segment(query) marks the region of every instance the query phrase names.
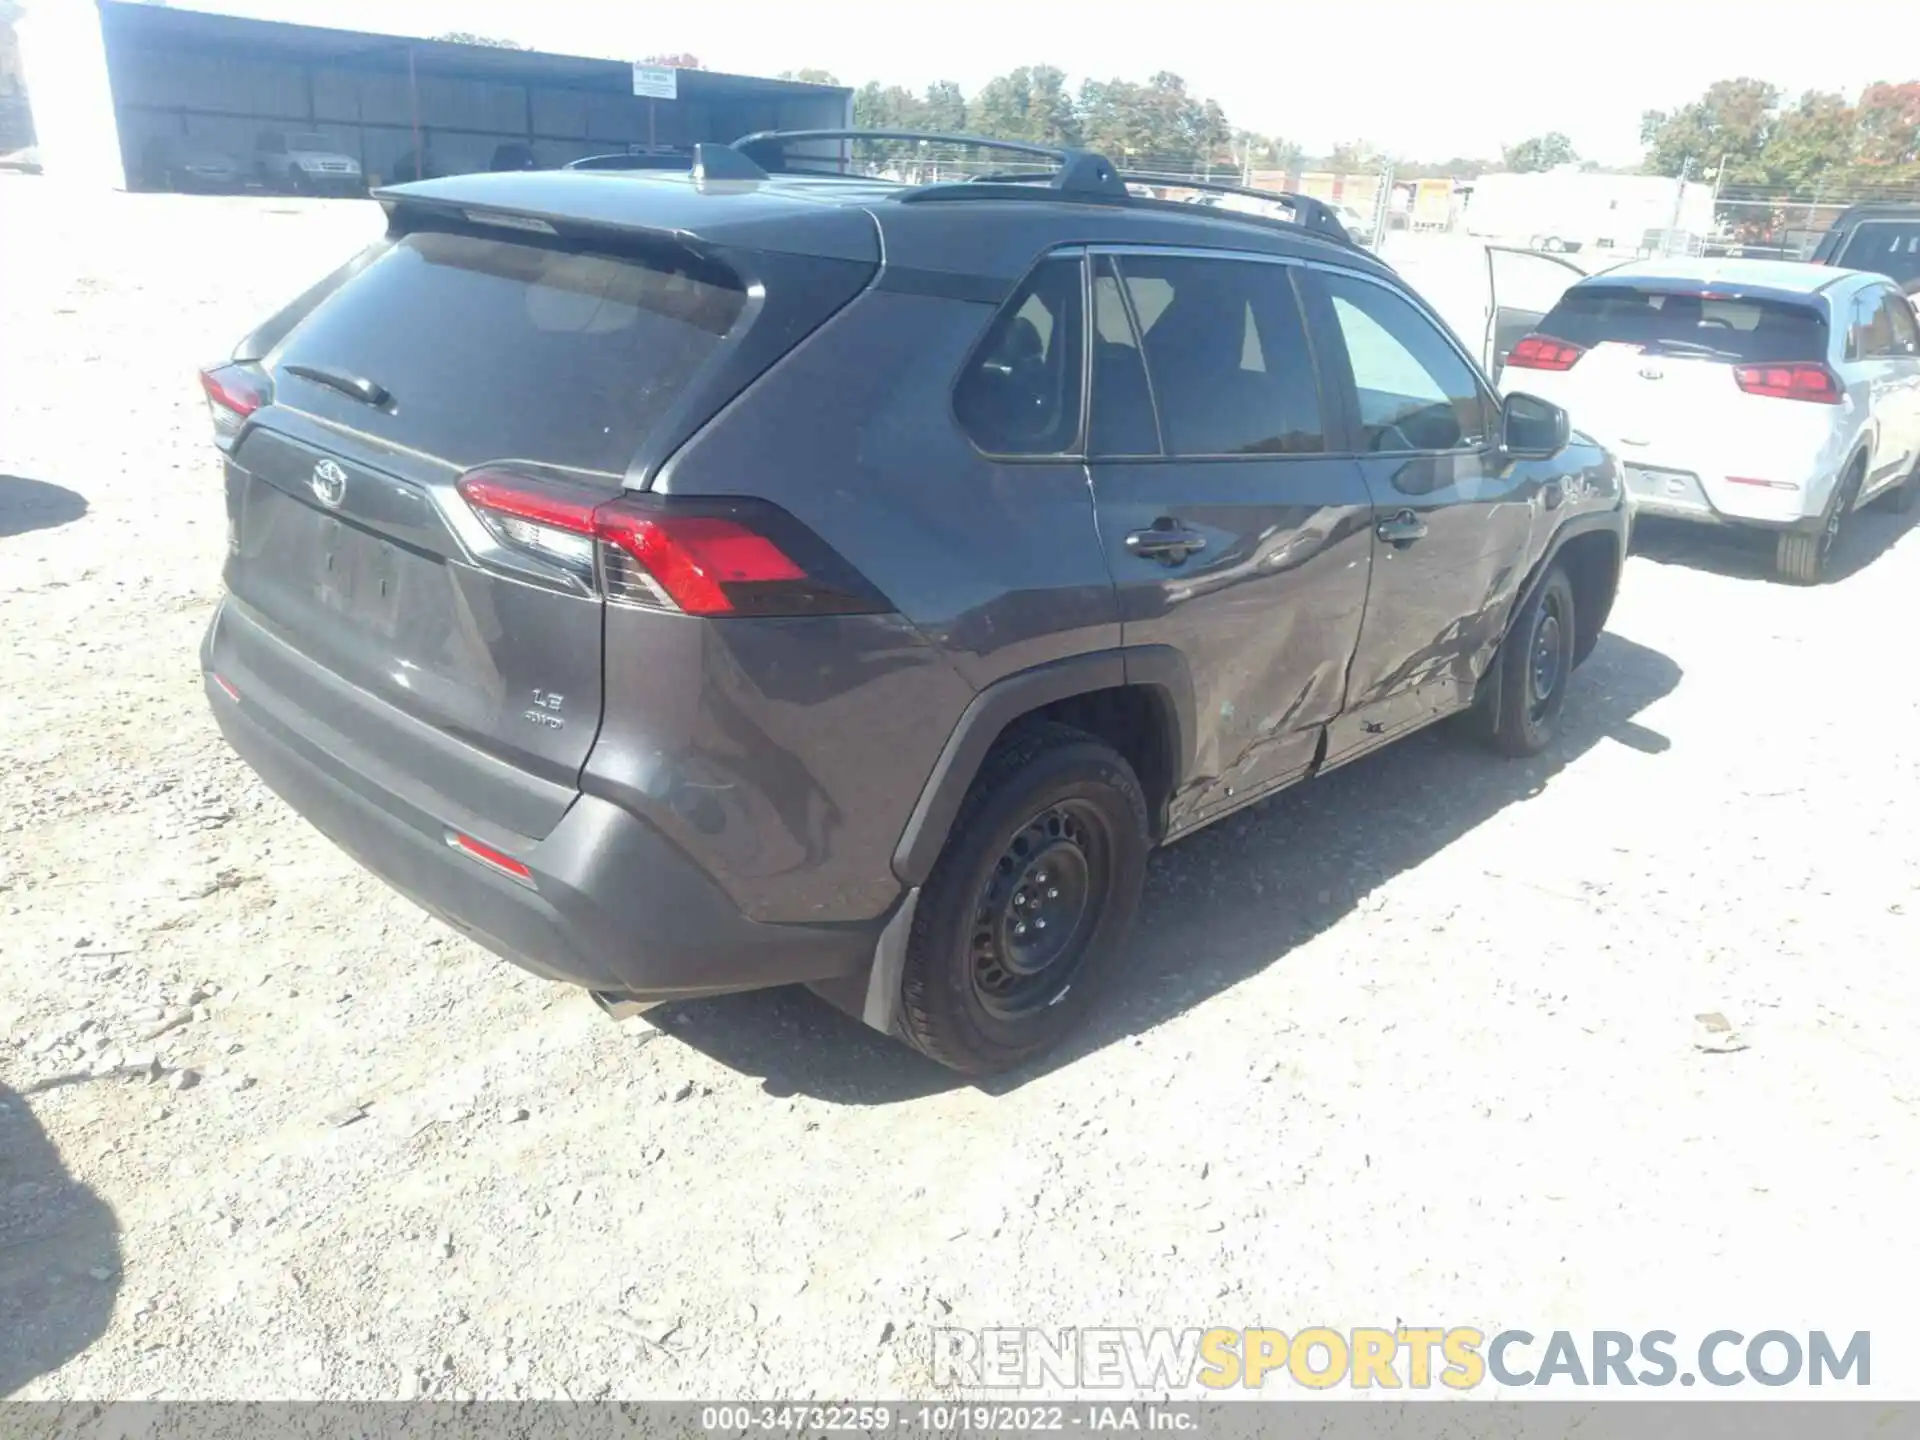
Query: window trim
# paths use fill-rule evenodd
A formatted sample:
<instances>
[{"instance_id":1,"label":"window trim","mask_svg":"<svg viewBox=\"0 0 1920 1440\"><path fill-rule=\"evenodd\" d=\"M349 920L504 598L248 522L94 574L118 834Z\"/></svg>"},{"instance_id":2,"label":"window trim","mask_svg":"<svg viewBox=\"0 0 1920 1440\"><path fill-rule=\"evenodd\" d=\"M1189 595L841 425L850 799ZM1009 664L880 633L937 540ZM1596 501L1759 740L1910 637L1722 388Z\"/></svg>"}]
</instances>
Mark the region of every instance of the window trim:
<instances>
[{"instance_id":1,"label":"window trim","mask_svg":"<svg viewBox=\"0 0 1920 1440\"><path fill-rule=\"evenodd\" d=\"M1436 314L1410 287L1398 286L1352 268L1306 260L1307 268L1344 278L1360 280L1401 299L1432 324L1439 335L1466 366L1475 383L1487 421L1487 433L1476 446L1442 450L1432 449L1377 450L1357 448L1364 431L1359 422L1357 383L1351 370L1351 356L1334 317L1328 316L1340 340L1345 368L1346 396L1355 448L1342 454L1358 459L1467 456L1484 456L1498 453L1501 447L1498 420L1504 406L1479 365ZM1318 293L1330 310L1333 297L1323 286Z\"/></svg>"},{"instance_id":2,"label":"window trim","mask_svg":"<svg viewBox=\"0 0 1920 1440\"><path fill-rule=\"evenodd\" d=\"M1920 343L1920 314L1916 311L1911 298L1892 283L1879 287L1880 306L1889 312L1890 317L1904 316L1908 324L1909 333ZM1897 361L1910 361L1920 358L1920 348L1910 352L1891 351L1875 358ZM1890 318L1890 326L1896 345L1899 340L1899 324Z\"/></svg>"},{"instance_id":3,"label":"window trim","mask_svg":"<svg viewBox=\"0 0 1920 1440\"><path fill-rule=\"evenodd\" d=\"M1122 297L1140 352L1154 406L1156 427L1161 448L1160 455L1087 455L1087 463L1210 464L1235 463L1309 462L1346 458L1355 453L1336 442L1347 440L1344 409L1339 396L1331 390L1305 296L1301 291L1297 271L1313 263L1302 258L1223 248L1157 245L1133 242L1113 242L1087 245L1089 284L1098 259L1109 256L1118 262L1131 255L1142 258L1185 259L1225 262L1251 262L1284 268L1310 358L1325 448L1312 452L1272 452L1169 455L1150 363L1146 362L1144 339L1125 279L1125 266L1116 263ZM1090 394L1086 419L1089 436L1092 398ZM1089 293L1088 324L1092 324Z\"/></svg>"},{"instance_id":4,"label":"window trim","mask_svg":"<svg viewBox=\"0 0 1920 1440\"><path fill-rule=\"evenodd\" d=\"M1046 249L1011 283L969 344L948 385L948 421L975 455L999 465L1086 463L1090 427L1091 366L1090 361L1092 280L1088 245L1073 243ZM979 355L986 338L1044 266L1061 259L1076 261L1079 270L1082 307L1081 363L1079 367L1080 405L1076 432L1068 448L1060 451L1013 453L991 451L980 446L958 413L958 391Z\"/></svg>"}]
</instances>

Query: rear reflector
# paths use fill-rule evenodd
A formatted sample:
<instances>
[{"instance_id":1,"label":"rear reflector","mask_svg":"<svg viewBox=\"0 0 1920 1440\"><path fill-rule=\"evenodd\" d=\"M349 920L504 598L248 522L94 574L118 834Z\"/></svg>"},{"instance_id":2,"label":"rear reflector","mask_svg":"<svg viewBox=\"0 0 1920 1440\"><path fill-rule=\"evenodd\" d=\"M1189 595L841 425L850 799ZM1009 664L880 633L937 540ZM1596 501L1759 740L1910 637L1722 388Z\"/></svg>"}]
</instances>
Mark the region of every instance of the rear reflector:
<instances>
[{"instance_id":1,"label":"rear reflector","mask_svg":"<svg viewBox=\"0 0 1920 1440\"><path fill-rule=\"evenodd\" d=\"M229 448L244 426L246 419L271 400L271 387L266 376L250 366L238 364L228 364L202 369L199 378L209 405L217 442L223 449Z\"/></svg>"},{"instance_id":2,"label":"rear reflector","mask_svg":"<svg viewBox=\"0 0 1920 1440\"><path fill-rule=\"evenodd\" d=\"M707 617L881 613L890 608L882 596L808 529L779 508L759 501L638 497L614 499L508 471L489 469L463 475L457 487L491 534L504 545L562 567L574 579L613 602Z\"/></svg>"},{"instance_id":3,"label":"rear reflector","mask_svg":"<svg viewBox=\"0 0 1920 1440\"><path fill-rule=\"evenodd\" d=\"M448 831L445 836L449 846L488 867L523 883L532 884L532 872L525 864L480 841L456 831Z\"/></svg>"},{"instance_id":4,"label":"rear reflector","mask_svg":"<svg viewBox=\"0 0 1920 1440\"><path fill-rule=\"evenodd\" d=\"M1801 362L1786 364L1737 367L1734 372L1736 383L1743 392L1757 396L1837 405L1842 397L1836 377L1821 363Z\"/></svg>"},{"instance_id":5,"label":"rear reflector","mask_svg":"<svg viewBox=\"0 0 1920 1440\"><path fill-rule=\"evenodd\" d=\"M1585 348L1538 333L1526 335L1515 345L1505 361L1507 367L1549 371L1569 371L1585 353Z\"/></svg>"},{"instance_id":6,"label":"rear reflector","mask_svg":"<svg viewBox=\"0 0 1920 1440\"><path fill-rule=\"evenodd\" d=\"M216 673L212 673L211 677L217 686L231 699L237 703L242 698L236 688L223 677Z\"/></svg>"},{"instance_id":7,"label":"rear reflector","mask_svg":"<svg viewBox=\"0 0 1920 1440\"><path fill-rule=\"evenodd\" d=\"M1752 487L1786 491L1797 491L1800 487L1798 483L1737 476L1726 476L1727 483Z\"/></svg>"}]
</instances>

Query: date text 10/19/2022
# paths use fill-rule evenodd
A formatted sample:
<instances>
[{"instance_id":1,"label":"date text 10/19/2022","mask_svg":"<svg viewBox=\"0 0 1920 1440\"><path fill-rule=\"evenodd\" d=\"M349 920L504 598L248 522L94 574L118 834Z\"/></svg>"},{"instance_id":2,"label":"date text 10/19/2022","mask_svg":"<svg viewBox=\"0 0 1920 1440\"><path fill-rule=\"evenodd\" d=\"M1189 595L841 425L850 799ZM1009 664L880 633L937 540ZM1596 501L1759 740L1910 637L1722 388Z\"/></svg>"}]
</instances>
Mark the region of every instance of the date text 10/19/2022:
<instances>
[{"instance_id":1,"label":"date text 10/19/2022","mask_svg":"<svg viewBox=\"0 0 1920 1440\"><path fill-rule=\"evenodd\" d=\"M808 1434L842 1432L871 1434L894 1430L905 1433L937 1435L964 1432L1026 1433L1139 1431L1153 1433L1179 1433L1197 1430L1200 1417L1190 1409L1148 1403L1066 1403L955 1403L903 1405L737 1404L702 1407L700 1429L713 1434Z\"/></svg>"}]
</instances>

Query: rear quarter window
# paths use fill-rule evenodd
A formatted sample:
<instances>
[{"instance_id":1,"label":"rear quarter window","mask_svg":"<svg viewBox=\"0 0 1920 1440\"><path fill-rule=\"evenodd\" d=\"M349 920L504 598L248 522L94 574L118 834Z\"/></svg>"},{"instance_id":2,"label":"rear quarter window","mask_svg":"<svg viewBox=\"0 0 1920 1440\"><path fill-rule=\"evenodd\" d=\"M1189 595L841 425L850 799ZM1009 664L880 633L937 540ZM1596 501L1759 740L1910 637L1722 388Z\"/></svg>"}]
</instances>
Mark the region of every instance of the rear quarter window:
<instances>
[{"instance_id":1,"label":"rear quarter window","mask_svg":"<svg viewBox=\"0 0 1920 1440\"><path fill-rule=\"evenodd\" d=\"M1691 349L1742 362L1818 360L1826 355L1828 331L1824 316L1814 303L1796 304L1769 299L1717 296L1700 292L1618 285L1587 285L1569 290L1541 322L1540 332L1588 348L1604 343Z\"/></svg>"},{"instance_id":2,"label":"rear quarter window","mask_svg":"<svg viewBox=\"0 0 1920 1440\"><path fill-rule=\"evenodd\" d=\"M467 467L489 460L520 459L620 477L642 441L740 323L746 299L739 280L725 268L680 249L615 254L461 233L426 231L405 236L313 311L270 358L279 400ZM395 399L381 409L284 372L289 363L345 372L381 384Z\"/></svg>"}]
</instances>

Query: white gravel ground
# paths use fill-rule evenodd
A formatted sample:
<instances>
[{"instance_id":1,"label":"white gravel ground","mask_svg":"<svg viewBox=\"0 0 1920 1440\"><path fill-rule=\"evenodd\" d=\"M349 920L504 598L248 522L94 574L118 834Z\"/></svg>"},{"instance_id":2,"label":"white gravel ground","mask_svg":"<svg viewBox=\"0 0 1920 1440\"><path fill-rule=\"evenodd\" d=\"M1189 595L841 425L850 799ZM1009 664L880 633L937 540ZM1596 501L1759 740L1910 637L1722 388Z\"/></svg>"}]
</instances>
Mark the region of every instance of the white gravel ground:
<instances>
[{"instance_id":1,"label":"white gravel ground","mask_svg":"<svg viewBox=\"0 0 1920 1440\"><path fill-rule=\"evenodd\" d=\"M0 1119L0 1394L50 1398L929 1394L929 1331L942 1325L1475 1325L1494 1328L1872 1329L1874 1394L1920 1395L1911 1289L1920 1194L1920 835L1920 672L1907 653L1920 594L1920 540L1888 513L1861 517L1839 582L1808 592L1766 581L1763 554L1735 543L1653 532L1630 565L1608 635L1577 681L1565 740L1540 763L1510 764L1436 733L1241 816L1156 862L1128 980L1079 1046L1033 1074L974 1089L793 992L689 1004L616 1028L581 995L499 964L365 876L259 786L218 740L201 697L194 650L218 591L223 529L217 466L193 369L378 229L367 203L61 196L46 180L0 177ZM1724 1014L1744 1050L1706 1052L1702 1013Z\"/></svg>"}]
</instances>

